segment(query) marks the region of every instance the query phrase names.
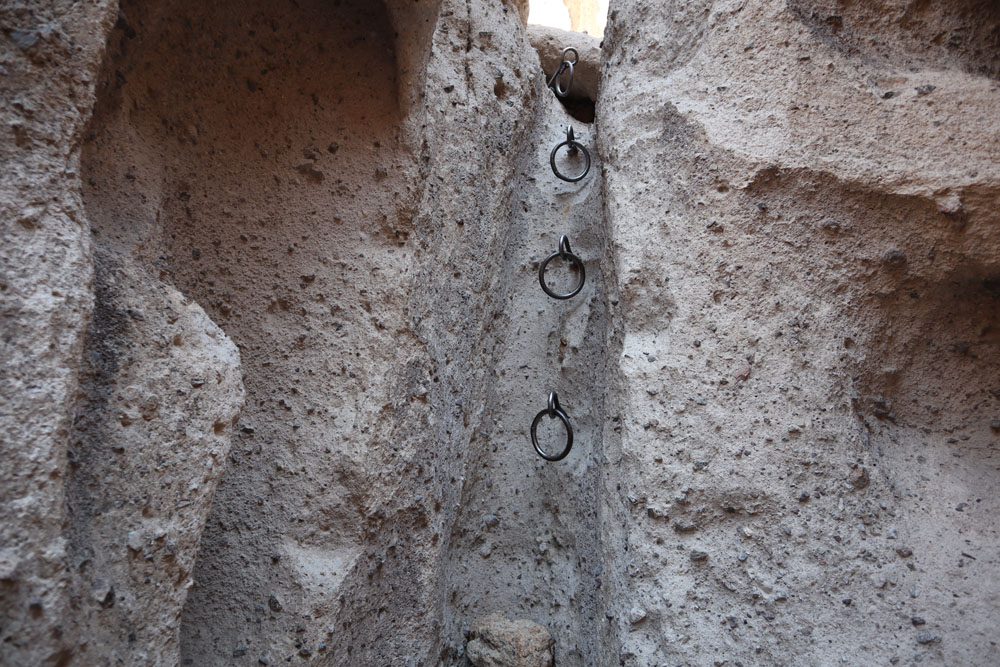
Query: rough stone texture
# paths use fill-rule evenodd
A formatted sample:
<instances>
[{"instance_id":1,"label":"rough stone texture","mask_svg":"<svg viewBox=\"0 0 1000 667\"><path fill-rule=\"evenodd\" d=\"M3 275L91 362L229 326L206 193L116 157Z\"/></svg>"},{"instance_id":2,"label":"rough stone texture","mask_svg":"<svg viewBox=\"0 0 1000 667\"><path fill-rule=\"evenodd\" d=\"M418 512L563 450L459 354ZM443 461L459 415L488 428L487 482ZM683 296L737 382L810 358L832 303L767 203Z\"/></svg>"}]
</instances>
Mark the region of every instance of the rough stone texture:
<instances>
[{"instance_id":1,"label":"rough stone texture","mask_svg":"<svg viewBox=\"0 0 1000 667\"><path fill-rule=\"evenodd\" d=\"M515 10L500 3L267 3L124 2L118 12L106 5L4 9L5 159L13 168L4 173L4 427L3 662L11 664L82 662L129 664L315 659L332 664L404 664L436 658L446 643L440 631L444 610L441 578L473 424L483 407L485 369L492 368L489 328L503 289L496 279L510 229L512 180L530 129L517 122L541 92L541 76ZM248 405L199 551L199 530L225 455L239 387L235 382L236 352L198 306L241 348ZM92 286L91 229L98 248L99 282ZM193 562L196 585L177 623ZM89 344L83 349L91 302L97 299Z\"/></svg>"},{"instance_id":2,"label":"rough stone texture","mask_svg":"<svg viewBox=\"0 0 1000 667\"><path fill-rule=\"evenodd\" d=\"M602 617L595 604L601 568L598 481L602 453L599 432L605 418L602 393L606 307L601 261L605 243L601 228L600 169L593 127L572 120L552 93L542 90L544 100L531 120L532 138L518 165L510 233L507 239L500 276L503 300L490 341L495 350L484 415L477 425L468 476L463 489L462 510L453 529L448 572L450 613L447 637L458 637L481 612L499 610L514 618L527 618L544 625L560 640L555 659L561 664L595 664ZM527 440L527 429L537 412L546 406L548 390L557 390L561 403L575 424L576 438L570 458L551 464L538 457ZM578 296L561 301L550 298L539 288L538 267L544 258L556 251L562 234L569 236L572 250L585 262L586 284ZM589 175L575 184L558 180L549 166L550 150L565 139L567 126L572 125L580 142L591 149L593 163ZM547 272L548 283L566 293L578 279L561 260L552 262ZM543 421L540 433L548 451L560 450L565 437L558 422ZM568 175L581 172L583 156L569 156L562 148L557 165Z\"/></svg>"},{"instance_id":3,"label":"rough stone texture","mask_svg":"<svg viewBox=\"0 0 1000 667\"><path fill-rule=\"evenodd\" d=\"M611 266L605 273L621 294L611 318L621 346L608 398L622 419L620 439L609 429L605 444L621 492L605 496L624 517L620 530L602 536L616 573L607 592L626 665L722 662L749 664L992 664L998 659L995 637L998 557L997 430L990 427L1000 411L1000 216L1000 87L996 79L1000 14L995 3L649 2L623 0L612 7L598 109Z\"/></svg>"},{"instance_id":4,"label":"rough stone texture","mask_svg":"<svg viewBox=\"0 0 1000 667\"><path fill-rule=\"evenodd\" d=\"M509 4L514 6L517 12L522 24L526 26L529 18L530 0L509 0Z\"/></svg>"},{"instance_id":5,"label":"rough stone texture","mask_svg":"<svg viewBox=\"0 0 1000 667\"><path fill-rule=\"evenodd\" d=\"M546 629L538 624L525 620L510 620L499 614L493 614L475 622L467 649L468 661L475 667L550 667L554 666L553 653L554 642Z\"/></svg>"},{"instance_id":6,"label":"rough stone texture","mask_svg":"<svg viewBox=\"0 0 1000 667\"><path fill-rule=\"evenodd\" d=\"M586 75L598 47L583 36L536 31L530 48L518 2L471 0L106 3L7 3L0 11L0 112L3 116L0 271L0 448L0 661L4 664L204 664L457 665L494 660L529 634L547 646L538 659L563 665L752 664L996 664L997 597L1000 328L1000 18L994 2L614 2L599 81ZM526 428L553 388L576 424L577 445L565 462L545 464L532 453ZM556 303L538 290L536 269L565 233L587 266L588 284L575 299ZM582 49L575 90L598 105L595 125L572 119L543 83L566 43ZM595 154L592 175L576 185L555 180L546 163L569 123Z\"/></svg>"},{"instance_id":7,"label":"rough stone texture","mask_svg":"<svg viewBox=\"0 0 1000 667\"><path fill-rule=\"evenodd\" d=\"M88 216L105 244L137 259L200 304L240 348L247 399L227 471L209 517L181 625L181 659L189 664L310 659L331 664L411 664L442 653L443 573L474 421L486 390L482 379L494 353L486 328L503 292L497 274L511 229L511 179L531 129L516 122L539 95L541 76L515 12L500 3L358 2L336 3L124 3L110 45L83 162Z\"/></svg>"},{"instance_id":8,"label":"rough stone texture","mask_svg":"<svg viewBox=\"0 0 1000 667\"><path fill-rule=\"evenodd\" d=\"M244 397L237 348L200 308L123 257L106 249L99 237L95 261L96 274L95 307L87 339L81 381L84 396L78 404L69 454L70 468L66 493L69 518L69 559L76 577L73 604L79 622L77 661L83 664L170 664L177 661L180 615L190 587L199 541L230 447L230 438Z\"/></svg>"},{"instance_id":9,"label":"rough stone texture","mask_svg":"<svg viewBox=\"0 0 1000 667\"><path fill-rule=\"evenodd\" d=\"M97 60L113 15L103 3L7 3L0 7L0 116L3 122L0 145L3 167L0 173L0 395L0 652L0 664L58 664L72 657L73 628L64 526L67 520L64 487L67 474L67 453L82 345L92 301L89 233L79 194L79 141L89 111Z\"/></svg>"}]
</instances>

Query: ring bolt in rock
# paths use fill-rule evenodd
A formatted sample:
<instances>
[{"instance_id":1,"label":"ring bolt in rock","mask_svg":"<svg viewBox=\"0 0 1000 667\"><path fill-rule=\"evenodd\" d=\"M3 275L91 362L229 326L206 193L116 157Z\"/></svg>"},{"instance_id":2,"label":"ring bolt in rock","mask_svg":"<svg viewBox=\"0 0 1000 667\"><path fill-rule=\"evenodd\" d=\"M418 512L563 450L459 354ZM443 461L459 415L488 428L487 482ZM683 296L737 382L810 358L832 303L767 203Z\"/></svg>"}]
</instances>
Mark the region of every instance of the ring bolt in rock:
<instances>
[{"instance_id":1,"label":"ring bolt in rock","mask_svg":"<svg viewBox=\"0 0 1000 667\"><path fill-rule=\"evenodd\" d=\"M575 65L578 61L578 53L574 47L566 47L562 53L562 60L558 68L546 84L561 98L566 98L572 85ZM568 80L564 89L561 85L561 79L564 72L568 72ZM569 53L572 52L572 60L569 60Z\"/></svg>"},{"instance_id":2,"label":"ring bolt in rock","mask_svg":"<svg viewBox=\"0 0 1000 667\"><path fill-rule=\"evenodd\" d=\"M568 237L564 234L560 239L559 247L556 251L543 260L539 267L539 282L542 289L546 294L553 298L562 300L571 298L579 293L585 284L586 276L584 263L579 257L572 253ZM560 293L553 290L548 286L545 276L549 263L557 257L570 262L572 268L579 272L579 281L571 291L564 293Z\"/></svg>"},{"instance_id":3,"label":"ring bolt in rock","mask_svg":"<svg viewBox=\"0 0 1000 667\"><path fill-rule=\"evenodd\" d=\"M550 165L553 172L557 177L566 182L577 182L581 180L589 173L591 166L591 157L589 152L583 144L576 140L572 126L567 126L566 140L556 145L552 150L550 154ZM564 146L568 147L567 153L572 156L581 151L585 160L585 166L583 170L579 175L571 177L563 174L559 171L556 163L558 151Z\"/></svg>"},{"instance_id":4,"label":"ring bolt in rock","mask_svg":"<svg viewBox=\"0 0 1000 667\"><path fill-rule=\"evenodd\" d=\"M532 443L536 452L543 458L554 463L563 459L570 453L573 443L574 437L573 429L569 417L561 408L556 391L549 391L547 408L539 412L532 422L530 431ZM562 422L566 435L566 441L563 450L557 454L550 454L543 450L538 441L537 434L537 429L541 421L546 415L551 419L557 419Z\"/></svg>"}]
</instances>

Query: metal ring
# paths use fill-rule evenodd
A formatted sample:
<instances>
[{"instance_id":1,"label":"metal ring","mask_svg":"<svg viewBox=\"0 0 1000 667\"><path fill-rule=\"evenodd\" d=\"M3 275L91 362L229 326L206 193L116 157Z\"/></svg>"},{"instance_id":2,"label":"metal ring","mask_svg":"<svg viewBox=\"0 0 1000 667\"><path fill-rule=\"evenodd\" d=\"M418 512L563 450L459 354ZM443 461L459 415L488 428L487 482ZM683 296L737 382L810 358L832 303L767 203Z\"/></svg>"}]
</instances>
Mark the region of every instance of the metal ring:
<instances>
[{"instance_id":1,"label":"metal ring","mask_svg":"<svg viewBox=\"0 0 1000 667\"><path fill-rule=\"evenodd\" d=\"M575 63L564 60L549 81L548 86L552 88L556 95L561 98L566 98L568 95L573 82ZM569 74L568 82L565 88L562 87L560 79L563 72L568 70Z\"/></svg>"},{"instance_id":2,"label":"metal ring","mask_svg":"<svg viewBox=\"0 0 1000 667\"><path fill-rule=\"evenodd\" d=\"M567 132L567 139L554 147L550 154L550 165L553 172L558 178L567 182L577 182L583 179L588 174L591 167L591 157L589 152L586 147L575 139L572 127L570 126ZM568 146L571 154L578 150L582 150L586 163L586 165L582 173L574 177L569 177L562 174L558 169L556 165L556 159L558 151L564 146Z\"/></svg>"},{"instance_id":3,"label":"metal ring","mask_svg":"<svg viewBox=\"0 0 1000 667\"><path fill-rule=\"evenodd\" d=\"M539 266L539 282L542 289L549 296L556 299L562 300L571 298L576 295L582 290L586 279L585 266L582 260L571 251L568 236L561 236L558 250L547 257ZM553 291L547 285L545 279L545 272L548 265L551 261L557 257L565 259L571 262L580 272L580 278L579 282L571 292L561 294Z\"/></svg>"},{"instance_id":4,"label":"metal ring","mask_svg":"<svg viewBox=\"0 0 1000 667\"><path fill-rule=\"evenodd\" d=\"M562 60L570 64L574 65L578 62L579 58L577 50L573 47L565 47L562 52ZM567 58L567 53L572 52L575 58L570 62Z\"/></svg>"},{"instance_id":5,"label":"metal ring","mask_svg":"<svg viewBox=\"0 0 1000 667\"><path fill-rule=\"evenodd\" d=\"M532 423L530 431L532 443L536 452L547 461L555 462L564 459L570 452L573 444L574 436L572 426L568 416L561 408L556 392L550 390L548 400L548 406L537 414ZM564 449L556 455L547 454L538 443L537 430L538 425L544 416L560 419L565 429L567 438Z\"/></svg>"}]
</instances>

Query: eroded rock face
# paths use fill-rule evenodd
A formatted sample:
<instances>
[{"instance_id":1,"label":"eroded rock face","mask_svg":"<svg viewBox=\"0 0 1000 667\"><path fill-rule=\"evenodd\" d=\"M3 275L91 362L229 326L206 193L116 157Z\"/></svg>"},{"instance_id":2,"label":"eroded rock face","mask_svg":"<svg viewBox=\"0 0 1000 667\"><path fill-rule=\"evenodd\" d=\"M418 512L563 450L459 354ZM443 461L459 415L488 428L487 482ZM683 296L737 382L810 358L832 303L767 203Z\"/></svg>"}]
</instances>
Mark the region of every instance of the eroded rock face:
<instances>
[{"instance_id":1,"label":"eroded rock face","mask_svg":"<svg viewBox=\"0 0 1000 667\"><path fill-rule=\"evenodd\" d=\"M79 642L77 661L94 664L167 664L177 660L180 629L177 621L187 597L204 524L228 460L231 438L244 397L239 354L235 346L198 306L123 257L101 248L96 252L95 308L87 337L81 373L82 398L78 402L69 453L70 464L67 491L69 557L73 573Z\"/></svg>"},{"instance_id":2,"label":"eroded rock face","mask_svg":"<svg viewBox=\"0 0 1000 667\"><path fill-rule=\"evenodd\" d=\"M509 181L530 127L517 127L517 118L533 106L540 77L512 6L392 2L205 4L179 2L125 3L110 45L84 161L88 215L106 245L142 261L200 305L240 348L247 399L225 477L213 504L181 621L181 659L194 665L203 661L313 659L332 664L402 663L442 651L441 571L466 460L464 451L492 350L483 343L484 309L495 308L497 273L511 222Z\"/></svg>"},{"instance_id":3,"label":"eroded rock face","mask_svg":"<svg viewBox=\"0 0 1000 667\"><path fill-rule=\"evenodd\" d=\"M8 114L13 130L7 159L24 167L3 177L18 208L5 213L5 327L15 348L6 348L4 427L11 449L3 485L10 514L4 546L4 662L16 664L86 660L129 663L312 658L335 664L399 663L441 653L440 577L459 494L472 416L479 412L492 351L483 334L498 303L497 276L510 220L511 175L529 131L517 121L540 92L536 57L524 39L515 5L492 3L205 4L168 2L96 6L51 16L13 8L5 65L26 85ZM247 398L238 438L226 457L239 391L234 343L239 346ZM89 281L92 237L103 276L94 289ZM83 349L91 301L97 299L89 341ZM223 462L227 480L211 503ZM195 586L180 614L193 565ZM81 109L52 113L76 100Z\"/></svg>"},{"instance_id":4,"label":"eroded rock face","mask_svg":"<svg viewBox=\"0 0 1000 667\"><path fill-rule=\"evenodd\" d=\"M460 510L453 527L448 557L447 638L462 636L483 609L544 624L559 641L556 660L570 664L602 664L600 635L604 624L595 612L602 565L600 533L600 476L603 454L599 433L606 418L602 386L606 363L607 301L601 263L606 243L601 225L600 166L593 126L572 119L557 99L547 92L531 120L531 142L518 165L512 209L512 228L506 244L502 277L504 300L489 336L496 351L484 413L478 423ZM577 434L570 457L558 463L548 463L533 451L526 432L537 412L546 406L548 391L554 390L573 422ZM559 247L561 235L568 236L572 250L585 264L586 281L580 293L568 300L552 299L539 288L538 265ZM579 182L560 181L550 168L551 150L566 139L567 126L592 154L591 172ZM565 261L555 260L545 276L562 294L571 291L579 278ZM558 422L544 421L539 434L549 451L559 452L566 438ZM557 167L571 177L581 173L585 162L581 151L572 157L563 147L557 154Z\"/></svg>"},{"instance_id":5,"label":"eroded rock face","mask_svg":"<svg viewBox=\"0 0 1000 667\"><path fill-rule=\"evenodd\" d=\"M613 278L622 297L611 318L621 340L621 364L610 393L622 417L621 437L610 433L604 445L619 473L624 529L603 539L630 554L619 559L611 593L625 664L701 662L712 656L750 664L800 662L836 663L934 662L976 664L996 661L992 640L996 531L995 465L998 352L1000 251L1000 133L997 125L1000 91L994 75L999 14L984 3L716 3L651 3L624 1L614 5L605 39L605 69L598 106Z\"/></svg>"},{"instance_id":6,"label":"eroded rock face","mask_svg":"<svg viewBox=\"0 0 1000 667\"><path fill-rule=\"evenodd\" d=\"M73 634L69 568L64 529L67 518L64 487L68 471L67 452L77 388L77 372L92 301L90 237L79 194L79 145L101 49L113 15L105 3L66 6L6 3L0 8L3 76L0 109L4 126L0 146L4 167L0 172L0 341L0 493L0 662L7 664L58 664L72 659Z\"/></svg>"},{"instance_id":7,"label":"eroded rock face","mask_svg":"<svg viewBox=\"0 0 1000 667\"><path fill-rule=\"evenodd\" d=\"M996 446L1000 437L1000 156L997 11L992 3L614 2L598 81L596 41L536 29L529 47L521 1L128 2L3 7L3 61L2 273L0 659L5 664L368 664L640 665L686 663L995 663ZM526 429L553 388L577 427L572 456L555 465L533 453ZM538 289L537 267L566 233L587 268L587 285L575 299L555 302ZM575 185L556 180L547 159L569 124L593 155L591 176ZM582 50L574 94L592 115L572 117L543 85L562 46Z\"/></svg>"},{"instance_id":8,"label":"eroded rock face","mask_svg":"<svg viewBox=\"0 0 1000 667\"><path fill-rule=\"evenodd\" d=\"M554 642L545 628L533 622L524 620L510 620L499 614L493 614L477 621L473 628L467 651L469 662L475 667L552 667Z\"/></svg>"}]
</instances>

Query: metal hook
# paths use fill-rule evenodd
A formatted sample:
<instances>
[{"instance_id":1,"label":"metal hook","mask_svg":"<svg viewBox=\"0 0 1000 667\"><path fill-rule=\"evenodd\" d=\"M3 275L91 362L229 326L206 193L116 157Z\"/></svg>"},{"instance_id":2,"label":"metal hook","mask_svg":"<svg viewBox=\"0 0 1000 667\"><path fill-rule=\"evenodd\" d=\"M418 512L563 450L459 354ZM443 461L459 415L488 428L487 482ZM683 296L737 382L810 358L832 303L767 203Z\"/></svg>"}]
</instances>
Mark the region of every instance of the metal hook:
<instances>
[{"instance_id":1,"label":"metal hook","mask_svg":"<svg viewBox=\"0 0 1000 667\"><path fill-rule=\"evenodd\" d=\"M571 251L568 236L562 235L557 251L548 256L539 266L539 282L542 289L550 297L561 300L569 299L576 295L582 290L586 279L585 266L582 260ZM557 257L569 261L574 269L579 270L580 278L578 283L569 293L558 293L549 288L545 279L545 272L550 262Z\"/></svg>"},{"instance_id":2,"label":"metal hook","mask_svg":"<svg viewBox=\"0 0 1000 667\"><path fill-rule=\"evenodd\" d=\"M562 60L554 75L547 81L547 86L553 89L556 95L561 98L566 98L572 85L575 67L579 59L578 53L574 47L568 47L563 49L562 56ZM570 74L565 89L561 85L561 76L566 70ZM568 60L568 55L571 51L574 57L572 61Z\"/></svg>"},{"instance_id":3,"label":"metal hook","mask_svg":"<svg viewBox=\"0 0 1000 667\"><path fill-rule=\"evenodd\" d=\"M572 155L578 152L577 143L575 139L575 134L572 125L568 125L566 135L566 140L568 144L567 152Z\"/></svg>"},{"instance_id":4,"label":"metal hook","mask_svg":"<svg viewBox=\"0 0 1000 667\"><path fill-rule=\"evenodd\" d=\"M562 235L560 239L559 248L559 253L564 256L572 255L569 241L568 236Z\"/></svg>"},{"instance_id":5,"label":"metal hook","mask_svg":"<svg viewBox=\"0 0 1000 667\"><path fill-rule=\"evenodd\" d=\"M570 453L574 439L573 429L569 417L561 408L556 391L549 391L547 408L539 412L532 421L530 432L532 443L536 452L543 458L549 461L554 462L562 460ZM558 418L562 423L566 432L566 444L560 453L553 455L546 453L541 447L537 438L537 427L545 415L551 418Z\"/></svg>"},{"instance_id":6,"label":"metal hook","mask_svg":"<svg viewBox=\"0 0 1000 667\"><path fill-rule=\"evenodd\" d=\"M567 128L566 140L556 145L552 150L550 154L550 166L554 174L559 178L567 182L577 182L583 179L588 174L591 167L591 157L589 152L583 144L576 140L574 131L571 125ZM567 145L569 154L575 154L578 150L582 151L585 159L585 167L582 173L573 177L567 176L561 173L556 164L556 160L559 149Z\"/></svg>"}]
</instances>

